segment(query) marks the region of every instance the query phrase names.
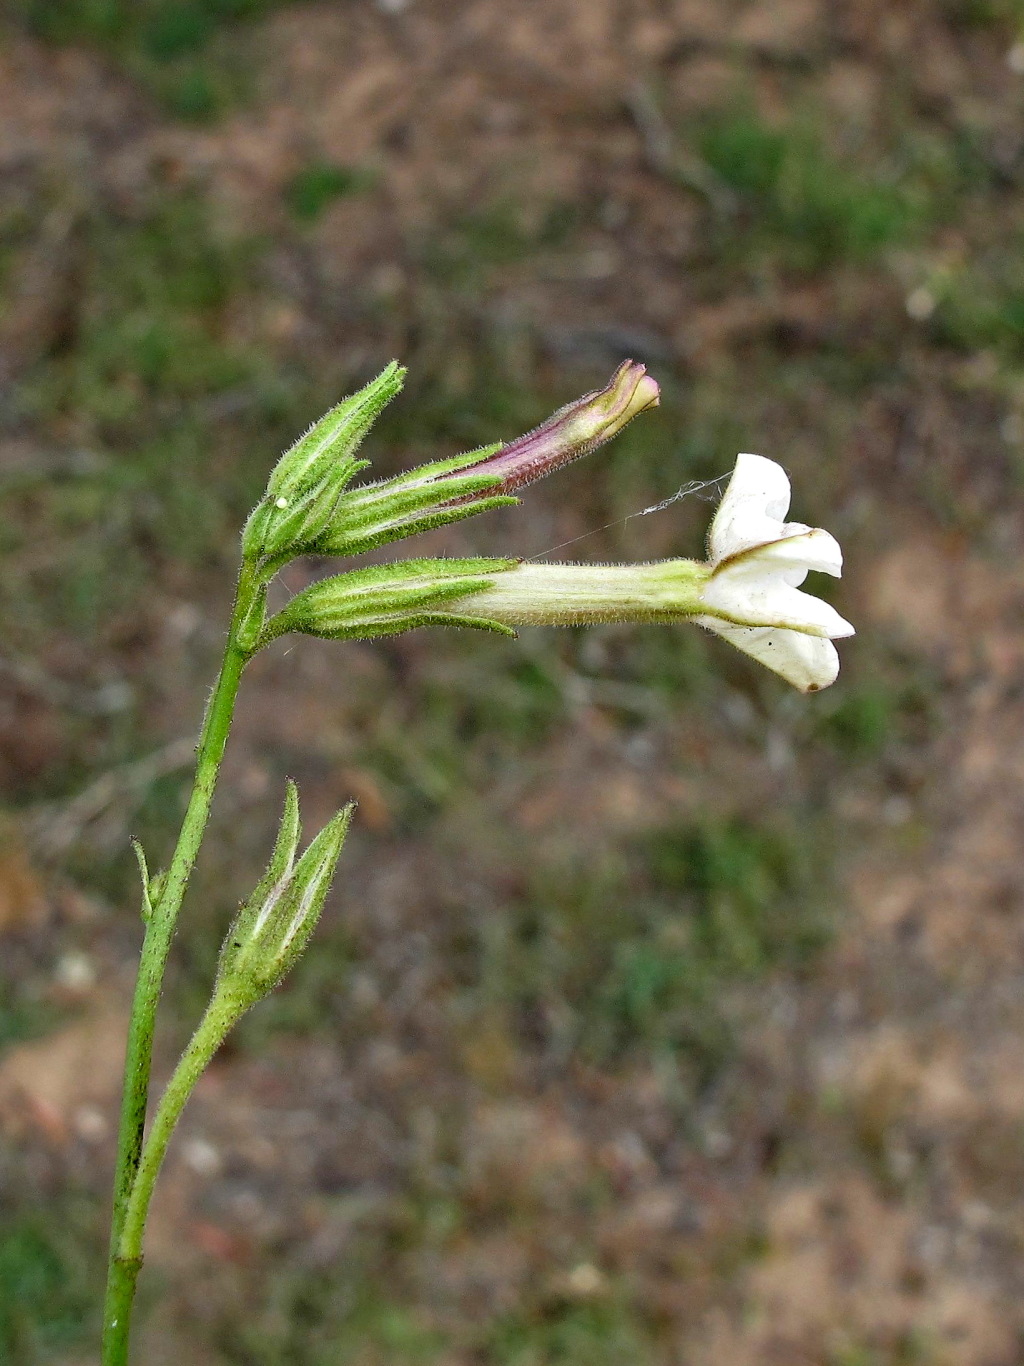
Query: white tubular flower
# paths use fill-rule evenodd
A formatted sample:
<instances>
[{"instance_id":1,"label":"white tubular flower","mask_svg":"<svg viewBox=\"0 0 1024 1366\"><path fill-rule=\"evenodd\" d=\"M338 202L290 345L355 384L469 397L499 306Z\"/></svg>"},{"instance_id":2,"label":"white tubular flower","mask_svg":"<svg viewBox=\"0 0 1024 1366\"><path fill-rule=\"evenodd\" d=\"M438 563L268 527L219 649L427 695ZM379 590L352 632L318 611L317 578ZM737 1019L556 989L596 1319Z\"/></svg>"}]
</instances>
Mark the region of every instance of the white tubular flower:
<instances>
[{"instance_id":1,"label":"white tubular flower","mask_svg":"<svg viewBox=\"0 0 1024 1366\"><path fill-rule=\"evenodd\" d=\"M783 521L790 505L790 483L783 469L774 461L752 454L739 454L731 480L711 525L708 541L708 560L711 574L699 593L703 612L694 618L805 692L816 691L836 681L840 658L831 640L854 635L854 628L824 601L798 590L810 570L841 576L843 555L837 541L826 531Z\"/></svg>"}]
</instances>

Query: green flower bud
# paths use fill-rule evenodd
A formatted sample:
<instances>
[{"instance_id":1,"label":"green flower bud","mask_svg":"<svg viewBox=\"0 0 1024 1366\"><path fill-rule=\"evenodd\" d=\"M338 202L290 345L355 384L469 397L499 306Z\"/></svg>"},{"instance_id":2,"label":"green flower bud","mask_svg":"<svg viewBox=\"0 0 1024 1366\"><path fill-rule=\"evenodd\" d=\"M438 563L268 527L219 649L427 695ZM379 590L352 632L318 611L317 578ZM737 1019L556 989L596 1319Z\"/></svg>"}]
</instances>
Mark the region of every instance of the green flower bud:
<instances>
[{"instance_id":1,"label":"green flower bud","mask_svg":"<svg viewBox=\"0 0 1024 1366\"><path fill-rule=\"evenodd\" d=\"M316 541L329 526L348 482L369 463L355 458L355 452L382 410L401 390L406 370L393 361L377 378L332 409L308 430L281 458L270 476L265 496L250 517L243 534L243 552L247 559L262 561L292 558L315 548Z\"/></svg>"},{"instance_id":2,"label":"green flower bud","mask_svg":"<svg viewBox=\"0 0 1024 1366\"><path fill-rule=\"evenodd\" d=\"M254 892L240 908L222 947L214 996L240 1012L260 1000L286 975L303 951L317 923L340 855L352 811L351 804L335 816L295 862L300 830L297 790L289 781L279 834L268 868Z\"/></svg>"}]
</instances>

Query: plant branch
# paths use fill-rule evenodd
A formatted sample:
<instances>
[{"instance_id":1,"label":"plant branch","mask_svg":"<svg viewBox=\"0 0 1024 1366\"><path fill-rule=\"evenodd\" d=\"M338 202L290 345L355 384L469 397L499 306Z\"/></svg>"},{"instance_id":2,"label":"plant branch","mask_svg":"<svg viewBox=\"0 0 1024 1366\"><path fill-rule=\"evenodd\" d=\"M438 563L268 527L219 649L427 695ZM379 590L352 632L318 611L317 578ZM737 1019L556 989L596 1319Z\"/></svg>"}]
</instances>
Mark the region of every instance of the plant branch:
<instances>
[{"instance_id":1,"label":"plant branch","mask_svg":"<svg viewBox=\"0 0 1024 1366\"><path fill-rule=\"evenodd\" d=\"M243 564L223 662L206 711L199 743L193 788L167 876L146 928L130 1018L116 1164L107 1297L104 1314L102 1366L122 1366L127 1360L130 1314L141 1258L141 1249L126 1261L120 1254L121 1237L141 1157L148 1099L156 1015L168 955L183 897L206 827L219 770L231 724L240 677L251 652L238 643L239 630L251 608L256 587L251 569Z\"/></svg>"},{"instance_id":2,"label":"plant branch","mask_svg":"<svg viewBox=\"0 0 1024 1366\"><path fill-rule=\"evenodd\" d=\"M126 1266L141 1265L143 1235L153 1189L174 1128L197 1081L244 1009L235 1003L218 998L211 1003L183 1053L159 1103L146 1138L125 1214L117 1256L119 1262Z\"/></svg>"}]
</instances>

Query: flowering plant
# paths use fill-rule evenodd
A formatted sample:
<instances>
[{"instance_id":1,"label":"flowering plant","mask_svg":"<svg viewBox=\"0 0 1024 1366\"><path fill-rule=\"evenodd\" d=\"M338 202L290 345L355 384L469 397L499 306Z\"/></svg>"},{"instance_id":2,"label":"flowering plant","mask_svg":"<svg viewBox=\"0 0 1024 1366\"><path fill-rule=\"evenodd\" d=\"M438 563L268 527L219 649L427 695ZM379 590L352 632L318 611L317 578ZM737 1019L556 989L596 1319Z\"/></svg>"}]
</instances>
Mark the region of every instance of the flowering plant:
<instances>
[{"instance_id":1,"label":"flowering plant","mask_svg":"<svg viewBox=\"0 0 1024 1366\"><path fill-rule=\"evenodd\" d=\"M522 438L426 465L377 483L352 484L367 462L355 454L378 414L400 391L404 371L394 362L367 386L332 409L282 456L243 531L241 565L223 662L203 720L192 792L169 868L151 877L141 848L143 944L129 1027L117 1162L102 1358L103 1366L124 1366L128 1359L130 1321L151 1194L172 1132L198 1078L238 1019L290 971L311 938L340 856L352 808L341 810L300 854L299 794L289 782L278 838L263 878L235 916L225 939L209 1004L146 1127L156 1010L177 916L204 833L243 670L253 655L289 631L336 639L368 639L431 625L468 626L514 636L518 624L693 621L722 636L805 692L824 687L838 675L838 657L832 641L854 630L830 605L799 590L810 569L838 575L843 561L837 542L827 532L783 521L789 506L789 481L780 466L759 456L741 455L710 529L707 559L628 565L525 563L506 557L406 559L331 575L297 594L280 612L268 615L268 587L282 567L302 555L352 556L517 500L513 491L594 450L659 400L658 386L641 365L625 360L604 389L582 396Z\"/></svg>"}]
</instances>

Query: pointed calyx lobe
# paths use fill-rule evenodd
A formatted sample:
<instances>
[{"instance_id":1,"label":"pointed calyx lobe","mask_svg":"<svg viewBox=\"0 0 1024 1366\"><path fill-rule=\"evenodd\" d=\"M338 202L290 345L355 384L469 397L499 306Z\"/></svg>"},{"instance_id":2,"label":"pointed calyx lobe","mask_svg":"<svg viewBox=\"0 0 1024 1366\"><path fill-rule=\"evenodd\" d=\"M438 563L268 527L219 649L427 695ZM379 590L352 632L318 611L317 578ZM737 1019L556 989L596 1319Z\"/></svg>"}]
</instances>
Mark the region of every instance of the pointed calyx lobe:
<instances>
[{"instance_id":1,"label":"pointed calyx lobe","mask_svg":"<svg viewBox=\"0 0 1024 1366\"><path fill-rule=\"evenodd\" d=\"M330 410L285 452L270 475L265 495L250 517L243 533L243 553L247 560L273 570L290 559L319 549L335 518L349 483L369 462L356 458L356 451L385 406L401 391L406 370L393 361L377 378Z\"/></svg>"}]
</instances>

